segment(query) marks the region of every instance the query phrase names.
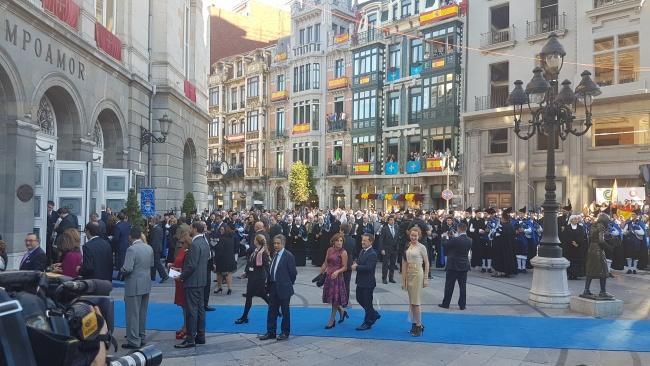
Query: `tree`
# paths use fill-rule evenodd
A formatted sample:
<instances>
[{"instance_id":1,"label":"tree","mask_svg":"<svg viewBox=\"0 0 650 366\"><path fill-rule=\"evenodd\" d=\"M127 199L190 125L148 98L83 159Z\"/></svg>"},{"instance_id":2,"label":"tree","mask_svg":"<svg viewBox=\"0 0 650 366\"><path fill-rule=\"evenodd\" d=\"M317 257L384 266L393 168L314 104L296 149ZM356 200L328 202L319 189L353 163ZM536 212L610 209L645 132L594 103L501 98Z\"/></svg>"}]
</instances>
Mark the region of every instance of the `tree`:
<instances>
[{"instance_id":1,"label":"tree","mask_svg":"<svg viewBox=\"0 0 650 366\"><path fill-rule=\"evenodd\" d=\"M315 190L311 168L299 160L298 162L294 163L290 171L289 178L289 197L292 202L299 206L307 203L311 196L315 195Z\"/></svg>"},{"instance_id":2,"label":"tree","mask_svg":"<svg viewBox=\"0 0 650 366\"><path fill-rule=\"evenodd\" d=\"M127 215L129 222L132 226L140 228L144 233L147 228L146 222L141 212L135 189L130 189L128 195L126 206L122 211Z\"/></svg>"},{"instance_id":3,"label":"tree","mask_svg":"<svg viewBox=\"0 0 650 366\"><path fill-rule=\"evenodd\" d=\"M189 217L196 212L196 205L194 197L192 192L188 192L186 195L182 205L182 210L181 212L185 214L186 217Z\"/></svg>"}]
</instances>

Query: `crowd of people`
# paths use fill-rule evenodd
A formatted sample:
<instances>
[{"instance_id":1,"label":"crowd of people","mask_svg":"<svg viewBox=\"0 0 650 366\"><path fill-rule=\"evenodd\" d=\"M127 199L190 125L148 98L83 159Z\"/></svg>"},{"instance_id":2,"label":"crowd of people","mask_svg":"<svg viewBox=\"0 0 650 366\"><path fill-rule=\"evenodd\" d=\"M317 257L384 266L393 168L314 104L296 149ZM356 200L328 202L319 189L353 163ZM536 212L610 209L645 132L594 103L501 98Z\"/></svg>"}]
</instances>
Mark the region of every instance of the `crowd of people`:
<instances>
[{"instance_id":1,"label":"crowd of people","mask_svg":"<svg viewBox=\"0 0 650 366\"><path fill-rule=\"evenodd\" d=\"M82 246L76 217L64 208L54 212L53 203L48 213L47 251L42 251L35 233L25 237L26 252L19 265L22 270L49 270L69 276L124 281L126 313L127 342L121 346L131 350L145 345L147 308L153 280L175 280L174 302L182 309L184 324L177 332L178 348L186 348L205 343L205 312L215 310L209 304L214 272L214 294L232 295L232 277L237 271L239 257L245 257L245 268L241 277L247 279L243 312L236 324L248 323L253 299L258 297L268 304L267 331L260 339L288 339L290 332L290 304L298 267L310 264L320 268L319 276L313 280L322 286L322 301L332 307L324 328L331 329L347 320L352 278L355 272L356 300L365 311L364 322L355 329L362 331L370 329L381 316L373 307L376 266L381 265L381 282L386 285L396 283L396 272L408 297L412 336L420 336L424 331L420 307L423 288L427 287L433 268L445 268L447 275L443 301L439 306L448 310L456 281L460 286L459 309L465 310L467 272L472 268L499 278L527 273L544 233L541 213L528 212L525 207L515 212L510 208L501 210L469 208L461 212L410 210L395 212L307 209L273 211L253 209L241 212L220 210L187 216L170 213L150 218L144 231L130 223L126 213L113 214L109 209L93 215L85 226L86 243ZM648 207L631 207L593 206L594 212L574 213L570 204L563 207L557 219L559 238L564 256L571 262L566 274L571 279L613 276L612 269L633 274L648 267ZM4 245L0 238L0 270L7 267ZM592 254L607 261L590 260ZM279 333L277 327L278 317L282 318ZM603 285L601 293L607 295Z\"/></svg>"}]
</instances>

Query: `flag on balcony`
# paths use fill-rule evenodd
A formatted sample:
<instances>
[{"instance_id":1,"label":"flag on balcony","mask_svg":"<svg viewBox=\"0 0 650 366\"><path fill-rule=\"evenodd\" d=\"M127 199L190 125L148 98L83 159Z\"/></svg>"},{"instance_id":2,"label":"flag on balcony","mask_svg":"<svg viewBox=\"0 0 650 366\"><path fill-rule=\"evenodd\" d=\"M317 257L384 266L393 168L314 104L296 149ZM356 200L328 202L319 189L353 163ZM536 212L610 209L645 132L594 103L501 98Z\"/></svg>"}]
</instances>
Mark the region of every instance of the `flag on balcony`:
<instances>
[{"instance_id":1,"label":"flag on balcony","mask_svg":"<svg viewBox=\"0 0 650 366\"><path fill-rule=\"evenodd\" d=\"M397 162L387 162L385 166L385 174L388 175L395 175L399 173L399 166Z\"/></svg>"},{"instance_id":2,"label":"flag on balcony","mask_svg":"<svg viewBox=\"0 0 650 366\"><path fill-rule=\"evenodd\" d=\"M196 103L196 87L191 83L187 80L185 80L184 83L184 93L186 97L195 103Z\"/></svg>"},{"instance_id":3,"label":"flag on balcony","mask_svg":"<svg viewBox=\"0 0 650 366\"><path fill-rule=\"evenodd\" d=\"M55 16L63 21L67 24L74 28L77 28L80 11L80 7L72 0L43 0L42 3L44 9L50 12Z\"/></svg>"},{"instance_id":4,"label":"flag on balcony","mask_svg":"<svg viewBox=\"0 0 650 366\"><path fill-rule=\"evenodd\" d=\"M407 163L406 170L407 174L412 174L419 173L421 170L421 164L420 160L416 160L412 161L408 161Z\"/></svg>"},{"instance_id":5,"label":"flag on balcony","mask_svg":"<svg viewBox=\"0 0 650 366\"><path fill-rule=\"evenodd\" d=\"M122 61L122 45L121 40L101 24L97 21L95 24L95 36L97 47L101 49L118 61Z\"/></svg>"}]
</instances>

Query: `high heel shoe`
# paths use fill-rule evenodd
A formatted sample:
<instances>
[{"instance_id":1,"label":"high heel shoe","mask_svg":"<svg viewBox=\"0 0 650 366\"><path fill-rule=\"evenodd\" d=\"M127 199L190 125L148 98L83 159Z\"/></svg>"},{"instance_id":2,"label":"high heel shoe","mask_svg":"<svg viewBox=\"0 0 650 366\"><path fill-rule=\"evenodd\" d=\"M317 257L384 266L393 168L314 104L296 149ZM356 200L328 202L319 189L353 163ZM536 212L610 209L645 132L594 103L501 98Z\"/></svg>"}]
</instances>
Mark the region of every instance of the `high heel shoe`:
<instances>
[{"instance_id":1,"label":"high heel shoe","mask_svg":"<svg viewBox=\"0 0 650 366\"><path fill-rule=\"evenodd\" d=\"M246 324L250 321L246 318L243 317L238 319L235 322L235 324L245 324L246 322Z\"/></svg>"},{"instance_id":2,"label":"high heel shoe","mask_svg":"<svg viewBox=\"0 0 650 366\"><path fill-rule=\"evenodd\" d=\"M232 290L230 289L228 289L226 294L229 295L233 294L232 293Z\"/></svg>"},{"instance_id":3,"label":"high heel shoe","mask_svg":"<svg viewBox=\"0 0 650 366\"><path fill-rule=\"evenodd\" d=\"M333 321L332 323L325 326L325 329L331 329L335 327L336 323L336 322Z\"/></svg>"},{"instance_id":4,"label":"high heel shoe","mask_svg":"<svg viewBox=\"0 0 650 366\"><path fill-rule=\"evenodd\" d=\"M218 294L222 292L224 290L221 288L219 288L212 293L217 294Z\"/></svg>"},{"instance_id":5,"label":"high heel shoe","mask_svg":"<svg viewBox=\"0 0 650 366\"><path fill-rule=\"evenodd\" d=\"M338 322L339 323L343 323L346 318L349 318L349 316L347 312L348 311L344 311L340 316L340 318Z\"/></svg>"}]
</instances>

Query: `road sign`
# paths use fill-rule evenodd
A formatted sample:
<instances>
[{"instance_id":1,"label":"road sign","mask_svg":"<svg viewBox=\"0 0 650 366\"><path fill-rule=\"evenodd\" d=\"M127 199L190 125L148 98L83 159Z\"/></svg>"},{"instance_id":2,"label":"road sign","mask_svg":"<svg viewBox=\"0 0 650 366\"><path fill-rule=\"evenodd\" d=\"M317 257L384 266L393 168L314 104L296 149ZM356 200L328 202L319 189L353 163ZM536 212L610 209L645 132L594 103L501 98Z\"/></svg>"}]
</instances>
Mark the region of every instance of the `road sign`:
<instances>
[{"instance_id":1,"label":"road sign","mask_svg":"<svg viewBox=\"0 0 650 366\"><path fill-rule=\"evenodd\" d=\"M445 189L441 194L442 199L447 200L447 201L452 199L454 195L452 191L448 189Z\"/></svg>"},{"instance_id":2,"label":"road sign","mask_svg":"<svg viewBox=\"0 0 650 366\"><path fill-rule=\"evenodd\" d=\"M148 217L153 217L156 211L155 208L155 190L151 188L141 188L140 193L141 199L140 206L143 216Z\"/></svg>"}]
</instances>

